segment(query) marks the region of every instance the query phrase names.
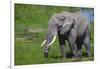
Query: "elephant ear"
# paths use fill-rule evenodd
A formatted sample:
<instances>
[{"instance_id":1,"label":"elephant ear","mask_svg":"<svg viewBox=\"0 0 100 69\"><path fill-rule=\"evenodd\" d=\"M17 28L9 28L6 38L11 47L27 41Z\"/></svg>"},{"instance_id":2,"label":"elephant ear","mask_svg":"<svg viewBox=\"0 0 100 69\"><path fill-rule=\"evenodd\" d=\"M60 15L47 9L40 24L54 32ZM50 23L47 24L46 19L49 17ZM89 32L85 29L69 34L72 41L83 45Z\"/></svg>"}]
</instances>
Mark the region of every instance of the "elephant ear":
<instances>
[{"instance_id":1,"label":"elephant ear","mask_svg":"<svg viewBox=\"0 0 100 69\"><path fill-rule=\"evenodd\" d=\"M66 32L70 32L71 29L75 27L74 26L76 22L76 20L75 19L71 17L70 20L66 19L63 21L63 26L62 24L61 32L59 33L64 34Z\"/></svg>"}]
</instances>

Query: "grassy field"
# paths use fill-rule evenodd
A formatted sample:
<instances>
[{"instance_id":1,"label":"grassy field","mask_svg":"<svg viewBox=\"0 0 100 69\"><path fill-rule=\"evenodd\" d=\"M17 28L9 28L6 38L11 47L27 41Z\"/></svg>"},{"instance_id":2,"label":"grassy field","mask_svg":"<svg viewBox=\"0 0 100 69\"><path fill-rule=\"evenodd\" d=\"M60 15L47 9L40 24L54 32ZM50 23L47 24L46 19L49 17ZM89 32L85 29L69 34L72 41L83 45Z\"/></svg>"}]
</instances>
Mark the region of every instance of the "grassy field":
<instances>
[{"instance_id":1,"label":"grassy field","mask_svg":"<svg viewBox=\"0 0 100 69\"><path fill-rule=\"evenodd\" d=\"M87 61L94 60L94 25L92 22L90 26L91 34L91 50L92 56L88 58L85 55L85 49L83 45L83 55L81 60L79 60L73 61L71 57L65 58L67 59L62 59L61 56L60 48L59 46L58 39L56 39L56 41L51 47L49 52L49 56L48 58L44 58L43 50L43 46L42 49L40 46L44 39L47 31L48 24L48 20L52 14L56 13L54 12L68 11L72 12L80 10L78 9L80 8L75 8L71 7L67 8L65 7L61 7L45 6L28 5L19 4L15 4L15 65L19 65L34 64L39 64L50 63L67 62L85 61ZM66 44L68 53L70 53L70 50L68 44ZM31 33L30 31L31 29Z\"/></svg>"}]
</instances>

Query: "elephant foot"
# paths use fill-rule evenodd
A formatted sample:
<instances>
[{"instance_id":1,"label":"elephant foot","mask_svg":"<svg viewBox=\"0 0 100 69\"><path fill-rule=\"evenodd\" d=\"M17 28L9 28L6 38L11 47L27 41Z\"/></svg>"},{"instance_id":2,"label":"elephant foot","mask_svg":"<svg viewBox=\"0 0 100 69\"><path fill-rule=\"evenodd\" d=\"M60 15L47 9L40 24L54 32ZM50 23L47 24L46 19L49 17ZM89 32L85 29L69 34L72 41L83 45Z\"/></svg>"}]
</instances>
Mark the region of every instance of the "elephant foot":
<instances>
[{"instance_id":1,"label":"elephant foot","mask_svg":"<svg viewBox=\"0 0 100 69\"><path fill-rule=\"evenodd\" d=\"M78 58L82 57L82 50L81 49L77 51L77 57L80 57Z\"/></svg>"},{"instance_id":2,"label":"elephant foot","mask_svg":"<svg viewBox=\"0 0 100 69\"><path fill-rule=\"evenodd\" d=\"M91 57L91 54L89 53L86 54L87 57Z\"/></svg>"},{"instance_id":3,"label":"elephant foot","mask_svg":"<svg viewBox=\"0 0 100 69\"><path fill-rule=\"evenodd\" d=\"M82 54L76 54L78 55L74 55L72 58L72 59L74 62L81 61L82 58Z\"/></svg>"},{"instance_id":4,"label":"elephant foot","mask_svg":"<svg viewBox=\"0 0 100 69\"><path fill-rule=\"evenodd\" d=\"M44 57L47 58L48 57L48 53L44 53Z\"/></svg>"},{"instance_id":5,"label":"elephant foot","mask_svg":"<svg viewBox=\"0 0 100 69\"><path fill-rule=\"evenodd\" d=\"M66 58L64 58L60 59L64 62L66 61Z\"/></svg>"},{"instance_id":6,"label":"elephant foot","mask_svg":"<svg viewBox=\"0 0 100 69\"><path fill-rule=\"evenodd\" d=\"M62 60L64 60L68 57L62 57Z\"/></svg>"},{"instance_id":7,"label":"elephant foot","mask_svg":"<svg viewBox=\"0 0 100 69\"><path fill-rule=\"evenodd\" d=\"M67 58L67 55L65 54L61 57L63 58Z\"/></svg>"},{"instance_id":8,"label":"elephant foot","mask_svg":"<svg viewBox=\"0 0 100 69\"><path fill-rule=\"evenodd\" d=\"M90 51L87 51L86 54L86 56L90 57L91 55Z\"/></svg>"},{"instance_id":9,"label":"elephant foot","mask_svg":"<svg viewBox=\"0 0 100 69\"><path fill-rule=\"evenodd\" d=\"M81 59L82 57L82 53L81 53L77 55L78 56L76 57Z\"/></svg>"},{"instance_id":10,"label":"elephant foot","mask_svg":"<svg viewBox=\"0 0 100 69\"><path fill-rule=\"evenodd\" d=\"M76 61L77 58L73 57L72 56L72 61Z\"/></svg>"},{"instance_id":11,"label":"elephant foot","mask_svg":"<svg viewBox=\"0 0 100 69\"><path fill-rule=\"evenodd\" d=\"M76 54L71 57L73 58L71 59L76 60L78 56Z\"/></svg>"},{"instance_id":12,"label":"elephant foot","mask_svg":"<svg viewBox=\"0 0 100 69\"><path fill-rule=\"evenodd\" d=\"M72 59L74 62L81 61L82 57L73 57Z\"/></svg>"}]
</instances>

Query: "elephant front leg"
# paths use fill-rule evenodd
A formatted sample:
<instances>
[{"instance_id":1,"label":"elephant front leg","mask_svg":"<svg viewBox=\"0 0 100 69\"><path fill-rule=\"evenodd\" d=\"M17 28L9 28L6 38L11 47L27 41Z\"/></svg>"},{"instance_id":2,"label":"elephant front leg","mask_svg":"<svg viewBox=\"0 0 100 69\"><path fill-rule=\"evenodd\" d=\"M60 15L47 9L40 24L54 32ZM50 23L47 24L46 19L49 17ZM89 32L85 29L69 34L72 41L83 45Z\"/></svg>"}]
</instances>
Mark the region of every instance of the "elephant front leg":
<instances>
[{"instance_id":1,"label":"elephant front leg","mask_svg":"<svg viewBox=\"0 0 100 69\"><path fill-rule=\"evenodd\" d=\"M75 41L76 39L76 35L77 35L75 30L73 29L72 29L68 37L69 46L70 46L73 56L73 58L76 58L77 56L77 46Z\"/></svg>"},{"instance_id":2,"label":"elephant front leg","mask_svg":"<svg viewBox=\"0 0 100 69\"><path fill-rule=\"evenodd\" d=\"M72 40L70 38L69 42L71 49L73 56L71 57L76 58L77 56L77 48L76 43Z\"/></svg>"},{"instance_id":3,"label":"elephant front leg","mask_svg":"<svg viewBox=\"0 0 100 69\"><path fill-rule=\"evenodd\" d=\"M65 38L64 40L63 35L59 35L59 42L62 55L63 58L66 58L67 56L65 43Z\"/></svg>"},{"instance_id":4,"label":"elephant front leg","mask_svg":"<svg viewBox=\"0 0 100 69\"><path fill-rule=\"evenodd\" d=\"M68 57L67 56L65 45L60 45L62 56L64 58Z\"/></svg>"}]
</instances>

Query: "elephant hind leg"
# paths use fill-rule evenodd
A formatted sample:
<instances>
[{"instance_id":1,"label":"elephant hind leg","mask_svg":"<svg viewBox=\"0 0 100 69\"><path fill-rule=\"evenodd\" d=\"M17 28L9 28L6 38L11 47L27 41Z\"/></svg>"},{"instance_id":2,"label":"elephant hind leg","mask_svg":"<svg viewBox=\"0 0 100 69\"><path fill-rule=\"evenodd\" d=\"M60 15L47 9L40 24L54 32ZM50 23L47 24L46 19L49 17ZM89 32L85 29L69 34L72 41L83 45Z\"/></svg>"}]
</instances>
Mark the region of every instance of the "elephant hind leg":
<instances>
[{"instance_id":1,"label":"elephant hind leg","mask_svg":"<svg viewBox=\"0 0 100 69\"><path fill-rule=\"evenodd\" d=\"M88 30L86 33L86 36L84 42L86 49L87 56L91 56L90 47L90 34Z\"/></svg>"},{"instance_id":2,"label":"elephant hind leg","mask_svg":"<svg viewBox=\"0 0 100 69\"><path fill-rule=\"evenodd\" d=\"M76 40L77 48L77 53L78 57L81 57L82 55L82 46L84 42L85 35L81 36L78 36Z\"/></svg>"},{"instance_id":3,"label":"elephant hind leg","mask_svg":"<svg viewBox=\"0 0 100 69\"><path fill-rule=\"evenodd\" d=\"M83 44L79 43L77 45L77 56L80 57L82 56L82 45Z\"/></svg>"}]
</instances>

